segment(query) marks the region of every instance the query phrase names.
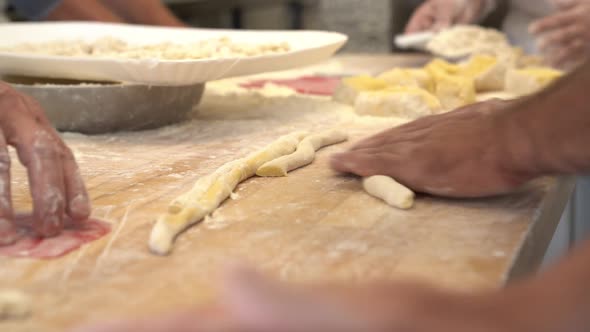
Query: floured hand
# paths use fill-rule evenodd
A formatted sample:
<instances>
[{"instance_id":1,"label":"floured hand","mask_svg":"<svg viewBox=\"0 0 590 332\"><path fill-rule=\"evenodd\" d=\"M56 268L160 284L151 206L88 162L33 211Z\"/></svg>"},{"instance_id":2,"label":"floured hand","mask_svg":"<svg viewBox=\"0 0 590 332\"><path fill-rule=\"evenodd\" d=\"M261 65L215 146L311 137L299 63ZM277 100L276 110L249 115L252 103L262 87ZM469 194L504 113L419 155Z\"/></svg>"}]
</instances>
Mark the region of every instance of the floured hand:
<instances>
[{"instance_id":1,"label":"floured hand","mask_svg":"<svg viewBox=\"0 0 590 332\"><path fill-rule=\"evenodd\" d=\"M64 228L67 215L75 224L85 221L90 214L90 205L88 196L73 155L46 118L39 104L29 97L19 93L8 85L0 81L0 245L10 245L20 238L19 230L15 227L11 196L10 179L10 157L7 147L12 145L16 150L20 161L27 169L34 209L34 220L33 227L37 234L44 237L55 236Z\"/></svg>"}]
</instances>

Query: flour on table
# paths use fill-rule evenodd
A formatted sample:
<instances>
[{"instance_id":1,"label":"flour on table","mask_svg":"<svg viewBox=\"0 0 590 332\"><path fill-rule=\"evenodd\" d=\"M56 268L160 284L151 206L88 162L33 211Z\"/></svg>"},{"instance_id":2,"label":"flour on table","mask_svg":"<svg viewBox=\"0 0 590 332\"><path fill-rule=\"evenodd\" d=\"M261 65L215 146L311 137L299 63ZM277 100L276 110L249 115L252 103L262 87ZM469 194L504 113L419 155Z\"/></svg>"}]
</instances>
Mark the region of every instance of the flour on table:
<instances>
[{"instance_id":1,"label":"flour on table","mask_svg":"<svg viewBox=\"0 0 590 332\"><path fill-rule=\"evenodd\" d=\"M321 133L312 135L305 138L299 143L295 152L289 155L284 156L268 162L263 165L257 170L256 175L264 177L275 177L286 176L288 172L310 164L315 158L316 151L324 147L346 141L348 139L348 135L344 131L338 130L332 130Z\"/></svg>"}]
</instances>

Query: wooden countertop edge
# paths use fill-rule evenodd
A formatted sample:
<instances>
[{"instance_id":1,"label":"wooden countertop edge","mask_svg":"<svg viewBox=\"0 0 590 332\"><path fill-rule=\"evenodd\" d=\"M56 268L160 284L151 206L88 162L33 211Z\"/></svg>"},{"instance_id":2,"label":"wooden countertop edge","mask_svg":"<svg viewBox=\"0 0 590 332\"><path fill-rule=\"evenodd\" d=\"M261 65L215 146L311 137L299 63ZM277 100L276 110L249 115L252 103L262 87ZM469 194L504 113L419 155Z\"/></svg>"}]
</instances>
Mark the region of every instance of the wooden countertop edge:
<instances>
[{"instance_id":1,"label":"wooden countertop edge","mask_svg":"<svg viewBox=\"0 0 590 332\"><path fill-rule=\"evenodd\" d=\"M574 189L576 180L575 176L567 176L558 178L552 188L545 197L539 209L535 214L535 219L523 240L517 255L514 260L505 278L504 283L525 277L536 272L541 265L548 247L554 235L562 215Z\"/></svg>"}]
</instances>

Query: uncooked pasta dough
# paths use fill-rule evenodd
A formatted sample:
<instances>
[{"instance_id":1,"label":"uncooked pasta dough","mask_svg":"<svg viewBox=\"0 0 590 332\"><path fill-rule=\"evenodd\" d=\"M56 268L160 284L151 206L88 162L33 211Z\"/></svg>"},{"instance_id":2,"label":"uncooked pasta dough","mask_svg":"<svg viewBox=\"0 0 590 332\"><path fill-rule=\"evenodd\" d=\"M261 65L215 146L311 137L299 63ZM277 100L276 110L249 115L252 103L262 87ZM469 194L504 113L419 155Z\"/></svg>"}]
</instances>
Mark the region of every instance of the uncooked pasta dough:
<instances>
[{"instance_id":1,"label":"uncooked pasta dough","mask_svg":"<svg viewBox=\"0 0 590 332\"><path fill-rule=\"evenodd\" d=\"M269 177L275 177L286 176L288 172L310 164L315 158L315 152L323 147L343 142L347 140L348 136L345 132L338 130L332 130L327 132L311 135L303 139L299 144L296 151L293 153L268 162L261 166L256 173L258 176Z\"/></svg>"},{"instance_id":2,"label":"uncooked pasta dough","mask_svg":"<svg viewBox=\"0 0 590 332\"><path fill-rule=\"evenodd\" d=\"M178 60L187 60L215 58L232 58L256 56L286 52L290 50L289 44L285 42L279 43L243 43L235 42L226 37L204 40L192 43L181 44L168 42L151 44L132 44L114 37L105 37L92 42L77 40L59 40L41 43L24 43L9 47L0 48L0 51L5 52L49 55L56 56L89 57L112 58L143 59Z\"/></svg>"},{"instance_id":3,"label":"uncooked pasta dough","mask_svg":"<svg viewBox=\"0 0 590 332\"><path fill-rule=\"evenodd\" d=\"M402 209L410 209L413 205L415 196L414 192L399 183L390 177L386 176L378 175L377 176L373 176L363 179L363 187L367 193L386 202L389 205Z\"/></svg>"},{"instance_id":4,"label":"uncooked pasta dough","mask_svg":"<svg viewBox=\"0 0 590 332\"><path fill-rule=\"evenodd\" d=\"M239 183L255 175L258 168L267 162L292 153L307 133L303 132L298 132L281 137L263 149L244 158L236 160L226 164L210 175L199 179L190 191L180 196L171 203L167 212L158 219L152 230L149 241L149 246L152 252L162 255L170 253L175 239L178 235L192 225L197 223L217 209L220 204L231 195L233 191Z\"/></svg>"}]
</instances>

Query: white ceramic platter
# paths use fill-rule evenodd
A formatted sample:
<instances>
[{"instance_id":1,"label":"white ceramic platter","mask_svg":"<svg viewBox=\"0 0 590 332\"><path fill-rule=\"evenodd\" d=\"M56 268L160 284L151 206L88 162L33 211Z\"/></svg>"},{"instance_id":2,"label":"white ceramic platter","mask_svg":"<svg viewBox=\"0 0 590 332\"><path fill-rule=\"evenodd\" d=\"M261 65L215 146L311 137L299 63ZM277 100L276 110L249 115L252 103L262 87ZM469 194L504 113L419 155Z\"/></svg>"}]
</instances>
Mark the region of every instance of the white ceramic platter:
<instances>
[{"instance_id":1,"label":"white ceramic platter","mask_svg":"<svg viewBox=\"0 0 590 332\"><path fill-rule=\"evenodd\" d=\"M130 82L153 85L188 85L231 77L296 68L313 64L328 59L346 43L348 37L340 33L316 31L268 31L168 28L118 24L78 22L54 23L16 23L0 24L0 48L23 43L38 43L59 40L80 40L91 41L108 36L115 37L134 44L152 44L164 42L187 43L227 36L237 43L269 43L288 42L291 47L290 52L250 57L189 60L173 60L102 58L53 56L0 52L0 74L83 80L112 81Z\"/></svg>"}]
</instances>

